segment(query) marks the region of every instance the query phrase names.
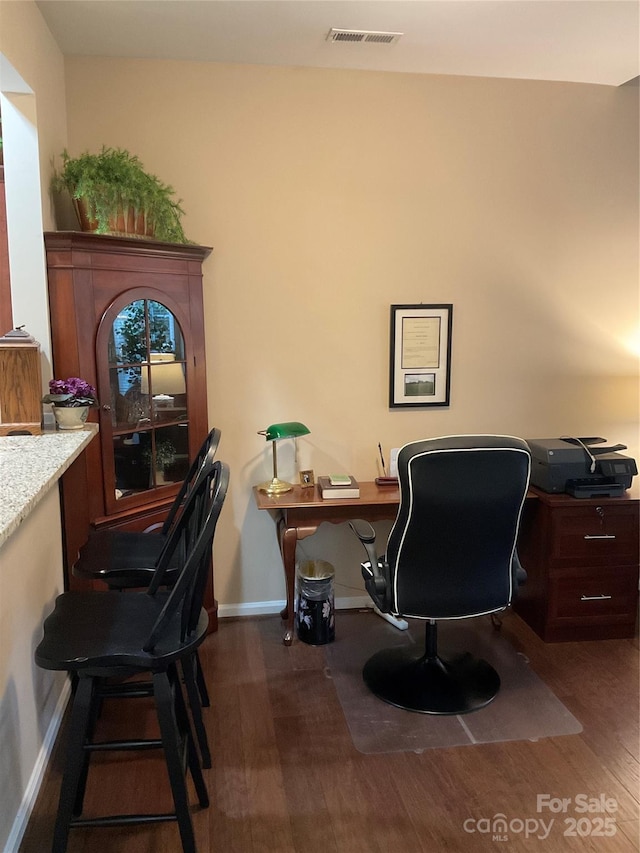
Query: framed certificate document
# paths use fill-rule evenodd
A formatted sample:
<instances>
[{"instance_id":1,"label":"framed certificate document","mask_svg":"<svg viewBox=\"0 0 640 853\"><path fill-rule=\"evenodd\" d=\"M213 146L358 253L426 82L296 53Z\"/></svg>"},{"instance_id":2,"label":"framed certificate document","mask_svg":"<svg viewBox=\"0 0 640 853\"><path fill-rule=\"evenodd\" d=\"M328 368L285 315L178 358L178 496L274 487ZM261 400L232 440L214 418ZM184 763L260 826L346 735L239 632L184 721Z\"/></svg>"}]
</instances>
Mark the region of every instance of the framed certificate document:
<instances>
[{"instance_id":1,"label":"framed certificate document","mask_svg":"<svg viewBox=\"0 0 640 853\"><path fill-rule=\"evenodd\" d=\"M415 305L391 305L389 407L400 407L448 406L450 394L450 367L452 332L452 304L438 304L432 305L419 304Z\"/></svg>"}]
</instances>

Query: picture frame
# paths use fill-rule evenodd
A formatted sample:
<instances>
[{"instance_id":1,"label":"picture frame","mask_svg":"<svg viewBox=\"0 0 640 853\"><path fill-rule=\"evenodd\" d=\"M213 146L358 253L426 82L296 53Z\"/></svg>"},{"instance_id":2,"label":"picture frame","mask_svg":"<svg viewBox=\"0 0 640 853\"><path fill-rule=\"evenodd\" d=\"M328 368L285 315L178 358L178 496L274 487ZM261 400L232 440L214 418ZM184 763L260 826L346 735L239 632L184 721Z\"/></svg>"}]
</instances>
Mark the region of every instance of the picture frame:
<instances>
[{"instance_id":1,"label":"picture frame","mask_svg":"<svg viewBox=\"0 0 640 853\"><path fill-rule=\"evenodd\" d=\"M315 484L315 480L314 471L310 469L306 470L300 470L299 475L300 486L303 488L312 488Z\"/></svg>"},{"instance_id":2,"label":"picture frame","mask_svg":"<svg viewBox=\"0 0 640 853\"><path fill-rule=\"evenodd\" d=\"M453 304L423 304L391 304L390 325L390 357L389 408L418 408L450 405L451 361Z\"/></svg>"}]
</instances>

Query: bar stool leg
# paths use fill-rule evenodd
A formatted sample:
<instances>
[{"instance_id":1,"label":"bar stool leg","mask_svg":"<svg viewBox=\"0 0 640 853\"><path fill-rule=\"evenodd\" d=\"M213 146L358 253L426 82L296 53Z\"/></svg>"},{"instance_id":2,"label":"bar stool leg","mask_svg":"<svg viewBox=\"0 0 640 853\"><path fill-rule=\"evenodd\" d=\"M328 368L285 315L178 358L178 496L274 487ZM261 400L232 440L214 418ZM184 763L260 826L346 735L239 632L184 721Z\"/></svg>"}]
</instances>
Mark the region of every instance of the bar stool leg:
<instances>
[{"instance_id":1,"label":"bar stool leg","mask_svg":"<svg viewBox=\"0 0 640 853\"><path fill-rule=\"evenodd\" d=\"M160 672L153 675L153 682L154 694L169 777L179 829L183 847L183 853L196 853L194 833L190 814L187 790L181 755L181 745L174 705L173 691L169 679L169 674ZM173 689L179 691L179 686L176 682Z\"/></svg>"},{"instance_id":2,"label":"bar stool leg","mask_svg":"<svg viewBox=\"0 0 640 853\"><path fill-rule=\"evenodd\" d=\"M203 768L211 768L211 758L206 731L204 725L200 700L200 696L196 682L197 676L195 671L196 666L194 657L189 657L183 661L183 667L184 680L190 707L192 714L192 718L196 736L200 750Z\"/></svg>"},{"instance_id":3,"label":"bar stool leg","mask_svg":"<svg viewBox=\"0 0 640 853\"><path fill-rule=\"evenodd\" d=\"M206 684L202 668L198 651L196 650L195 656L196 666L196 677L201 703L203 707L210 707L210 701Z\"/></svg>"},{"instance_id":4,"label":"bar stool leg","mask_svg":"<svg viewBox=\"0 0 640 853\"><path fill-rule=\"evenodd\" d=\"M178 729L186 739L187 749L187 762L194 784L200 805L203 809L209 806L209 796L191 732L189 719L184 698L181 691L180 682L176 675L175 681L174 704Z\"/></svg>"},{"instance_id":5,"label":"bar stool leg","mask_svg":"<svg viewBox=\"0 0 640 853\"><path fill-rule=\"evenodd\" d=\"M96 727L102 708L102 699L100 695L100 687L102 679L92 679L93 687L91 699L91 703L88 715L85 733L85 743L92 743ZM90 750L83 750L83 764L78 783L73 812L73 817L77 817L82 814L90 760L91 754Z\"/></svg>"},{"instance_id":6,"label":"bar stool leg","mask_svg":"<svg viewBox=\"0 0 640 853\"><path fill-rule=\"evenodd\" d=\"M77 681L71 716L70 731L67 747L67 754L61 787L57 816L53 836L52 853L65 853L67 846L69 830L77 798L78 788L84 773L85 763L85 752L84 748L92 710L93 677L80 677Z\"/></svg>"}]
</instances>

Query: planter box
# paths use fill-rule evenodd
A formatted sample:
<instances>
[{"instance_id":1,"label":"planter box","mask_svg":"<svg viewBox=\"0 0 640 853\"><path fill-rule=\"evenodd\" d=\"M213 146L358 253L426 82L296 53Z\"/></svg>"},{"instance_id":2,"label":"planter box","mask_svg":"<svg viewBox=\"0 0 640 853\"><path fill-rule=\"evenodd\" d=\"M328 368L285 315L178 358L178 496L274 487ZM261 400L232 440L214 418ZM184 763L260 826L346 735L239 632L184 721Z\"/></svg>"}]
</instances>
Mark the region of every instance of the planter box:
<instances>
[{"instance_id":1,"label":"planter box","mask_svg":"<svg viewBox=\"0 0 640 853\"><path fill-rule=\"evenodd\" d=\"M154 230L152 225L147 223L144 211L137 211L131 205L126 212L122 209L109 220L109 229L106 233L113 236L148 238L154 238ZM98 225L97 221L89 219L86 202L82 199L72 199L82 232L97 233Z\"/></svg>"}]
</instances>

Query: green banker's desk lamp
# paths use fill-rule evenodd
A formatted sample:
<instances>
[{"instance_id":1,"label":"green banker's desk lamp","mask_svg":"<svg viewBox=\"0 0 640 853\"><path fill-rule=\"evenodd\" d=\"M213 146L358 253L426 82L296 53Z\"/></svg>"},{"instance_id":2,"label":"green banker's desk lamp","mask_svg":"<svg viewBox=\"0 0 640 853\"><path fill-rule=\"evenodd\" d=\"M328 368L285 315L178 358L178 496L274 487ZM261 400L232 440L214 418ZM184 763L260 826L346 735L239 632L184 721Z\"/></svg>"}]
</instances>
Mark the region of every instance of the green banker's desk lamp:
<instances>
[{"instance_id":1,"label":"green banker's desk lamp","mask_svg":"<svg viewBox=\"0 0 640 853\"><path fill-rule=\"evenodd\" d=\"M293 489L293 485L279 479L277 473L277 456L276 445L279 440L290 438L296 438L303 435L309 434L310 430L303 424L299 422L284 422L269 426L266 430L258 431L258 434L265 436L267 441L271 441L273 449L273 479L259 485L258 489L268 495L273 496L285 493Z\"/></svg>"}]
</instances>

